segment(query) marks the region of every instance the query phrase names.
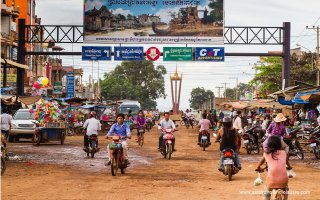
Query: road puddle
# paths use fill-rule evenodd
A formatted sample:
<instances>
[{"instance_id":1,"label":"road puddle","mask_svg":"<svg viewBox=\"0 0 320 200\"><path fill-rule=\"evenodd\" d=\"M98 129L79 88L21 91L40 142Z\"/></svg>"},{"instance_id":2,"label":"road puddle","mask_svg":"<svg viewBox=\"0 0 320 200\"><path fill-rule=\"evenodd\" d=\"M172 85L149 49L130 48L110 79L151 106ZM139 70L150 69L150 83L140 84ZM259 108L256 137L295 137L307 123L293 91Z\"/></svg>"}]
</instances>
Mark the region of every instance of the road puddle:
<instances>
[{"instance_id":1,"label":"road puddle","mask_svg":"<svg viewBox=\"0 0 320 200\"><path fill-rule=\"evenodd\" d=\"M16 153L10 153L9 159L15 161L30 162L42 164L47 164L67 166L72 166L76 168L81 169L93 171L102 171L110 168L108 165L106 168L105 164L107 157L107 149L102 149L93 156L95 158L87 157L87 155L80 146L59 145L51 144L46 144L38 146L34 146L29 144L15 144L12 151ZM145 165L151 165L153 159L150 157L144 156L142 151L139 149L129 148L129 159L131 164L129 168Z\"/></svg>"}]
</instances>

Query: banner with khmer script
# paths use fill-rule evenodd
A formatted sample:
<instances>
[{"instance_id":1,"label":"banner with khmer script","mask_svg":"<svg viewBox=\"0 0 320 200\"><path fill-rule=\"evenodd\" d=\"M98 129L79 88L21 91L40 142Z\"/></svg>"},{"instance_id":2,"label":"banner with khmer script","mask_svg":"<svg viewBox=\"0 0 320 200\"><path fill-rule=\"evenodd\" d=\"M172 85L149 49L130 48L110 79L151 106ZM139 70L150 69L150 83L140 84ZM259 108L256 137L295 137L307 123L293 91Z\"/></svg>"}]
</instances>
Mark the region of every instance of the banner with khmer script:
<instances>
[{"instance_id":1,"label":"banner with khmer script","mask_svg":"<svg viewBox=\"0 0 320 200\"><path fill-rule=\"evenodd\" d=\"M224 10L223 0L84 0L84 28L85 42L92 43L143 43L147 44L158 43L162 43L166 44L170 43L199 44L203 43L208 44L223 44Z\"/></svg>"}]
</instances>

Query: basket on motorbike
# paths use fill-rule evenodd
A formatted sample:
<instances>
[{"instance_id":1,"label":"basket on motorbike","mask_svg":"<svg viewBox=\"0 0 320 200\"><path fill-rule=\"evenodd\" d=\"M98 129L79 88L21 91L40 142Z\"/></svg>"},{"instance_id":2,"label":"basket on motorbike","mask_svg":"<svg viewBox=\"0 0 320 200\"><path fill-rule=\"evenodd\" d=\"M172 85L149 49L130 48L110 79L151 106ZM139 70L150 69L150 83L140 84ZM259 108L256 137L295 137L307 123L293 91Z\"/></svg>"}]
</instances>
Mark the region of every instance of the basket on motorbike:
<instances>
[{"instance_id":1,"label":"basket on motorbike","mask_svg":"<svg viewBox=\"0 0 320 200\"><path fill-rule=\"evenodd\" d=\"M111 142L109 145L109 148L112 150L121 150L122 148L122 144L120 143Z\"/></svg>"}]
</instances>

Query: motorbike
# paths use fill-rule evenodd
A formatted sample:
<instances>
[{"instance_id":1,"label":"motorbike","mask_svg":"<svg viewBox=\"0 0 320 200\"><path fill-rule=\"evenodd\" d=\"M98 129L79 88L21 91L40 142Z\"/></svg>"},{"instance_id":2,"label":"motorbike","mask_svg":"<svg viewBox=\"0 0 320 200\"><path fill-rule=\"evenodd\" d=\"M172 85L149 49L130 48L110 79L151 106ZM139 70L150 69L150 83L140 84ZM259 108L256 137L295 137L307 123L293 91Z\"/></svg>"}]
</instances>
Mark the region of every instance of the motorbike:
<instances>
[{"instance_id":1,"label":"motorbike","mask_svg":"<svg viewBox=\"0 0 320 200\"><path fill-rule=\"evenodd\" d=\"M147 118L146 123L146 128L149 132L151 130L153 126L153 122L151 118Z\"/></svg>"},{"instance_id":2,"label":"motorbike","mask_svg":"<svg viewBox=\"0 0 320 200\"><path fill-rule=\"evenodd\" d=\"M300 160L304 159L304 154L302 149L300 143L297 138L297 134L300 129L296 129L288 133L288 137L284 137L283 139L285 143L289 146L289 154L288 152L289 157L292 156L297 156Z\"/></svg>"},{"instance_id":3,"label":"motorbike","mask_svg":"<svg viewBox=\"0 0 320 200\"><path fill-rule=\"evenodd\" d=\"M254 132L255 128L253 127L249 129L242 135L244 145L246 149L247 153L247 154L251 154L251 152L254 152L255 154L259 154L260 150L258 139L258 137L257 133Z\"/></svg>"},{"instance_id":4,"label":"motorbike","mask_svg":"<svg viewBox=\"0 0 320 200\"><path fill-rule=\"evenodd\" d=\"M88 137L88 145L85 150L85 153L86 151L88 158L90 155L91 153L91 157L94 158L94 154L98 152L100 150L97 146L98 142L98 136L95 134L94 134Z\"/></svg>"},{"instance_id":5,"label":"motorbike","mask_svg":"<svg viewBox=\"0 0 320 200\"><path fill-rule=\"evenodd\" d=\"M311 136L309 140L309 146L311 147L314 154L316 158L316 159L320 159L320 130L319 130L315 132L311 135Z\"/></svg>"},{"instance_id":6,"label":"motorbike","mask_svg":"<svg viewBox=\"0 0 320 200\"><path fill-rule=\"evenodd\" d=\"M235 153L234 150L230 149L224 149L222 152L223 160L222 158L224 168L223 169L222 173L224 173L227 177L228 175L228 180L231 181L232 179L232 175L234 175L239 172L239 170L235 165L235 160L234 162L235 157Z\"/></svg>"},{"instance_id":7,"label":"motorbike","mask_svg":"<svg viewBox=\"0 0 320 200\"><path fill-rule=\"evenodd\" d=\"M206 148L210 146L209 142L209 138L208 138L210 133L208 131L204 130L202 130L201 133L200 143L200 147L204 148L203 149L204 152Z\"/></svg>"},{"instance_id":8,"label":"motorbike","mask_svg":"<svg viewBox=\"0 0 320 200\"><path fill-rule=\"evenodd\" d=\"M142 147L144 143L144 138L145 130L143 126L140 126L140 128L138 128L138 141L137 141L139 146L141 146Z\"/></svg>"},{"instance_id":9,"label":"motorbike","mask_svg":"<svg viewBox=\"0 0 320 200\"><path fill-rule=\"evenodd\" d=\"M183 118L182 116L181 126L185 125L187 129L190 127L190 123L189 119L185 116Z\"/></svg>"},{"instance_id":10,"label":"motorbike","mask_svg":"<svg viewBox=\"0 0 320 200\"><path fill-rule=\"evenodd\" d=\"M172 141L174 137L173 133L173 129L169 128L164 128L166 129L162 129L163 137L164 142L163 143L161 150L161 154L162 154L164 158L168 158L170 161L173 151L173 147L172 145L173 141Z\"/></svg>"},{"instance_id":11,"label":"motorbike","mask_svg":"<svg viewBox=\"0 0 320 200\"><path fill-rule=\"evenodd\" d=\"M128 164L125 159L123 151L123 149L120 136L112 136L112 141L109 145L110 150L114 150L112 155L111 164L111 172L112 176L116 176L116 175L119 168L121 172L121 174L125 174L125 171L128 165Z\"/></svg>"},{"instance_id":12,"label":"motorbike","mask_svg":"<svg viewBox=\"0 0 320 200\"><path fill-rule=\"evenodd\" d=\"M6 161L7 155L6 142L3 135L2 134L1 141L1 175L3 175L6 169Z\"/></svg>"}]
</instances>

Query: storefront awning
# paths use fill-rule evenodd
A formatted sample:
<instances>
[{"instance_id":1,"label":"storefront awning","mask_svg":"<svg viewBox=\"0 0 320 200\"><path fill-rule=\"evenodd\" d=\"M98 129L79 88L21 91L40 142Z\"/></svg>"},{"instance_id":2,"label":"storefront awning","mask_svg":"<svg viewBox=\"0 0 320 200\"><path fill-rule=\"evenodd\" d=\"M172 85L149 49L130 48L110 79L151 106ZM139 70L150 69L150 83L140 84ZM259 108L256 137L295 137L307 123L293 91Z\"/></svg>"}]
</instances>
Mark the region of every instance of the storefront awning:
<instances>
[{"instance_id":1,"label":"storefront awning","mask_svg":"<svg viewBox=\"0 0 320 200\"><path fill-rule=\"evenodd\" d=\"M26 65L15 62L8 59L5 59L1 58L1 66L2 66L6 64L8 66L6 67L20 68L24 69L29 70L29 67Z\"/></svg>"},{"instance_id":2,"label":"storefront awning","mask_svg":"<svg viewBox=\"0 0 320 200\"><path fill-rule=\"evenodd\" d=\"M320 101L320 90L313 90L315 91L311 91L302 93L298 93L296 94L294 99L291 101L297 104L302 104L319 103Z\"/></svg>"}]
</instances>

